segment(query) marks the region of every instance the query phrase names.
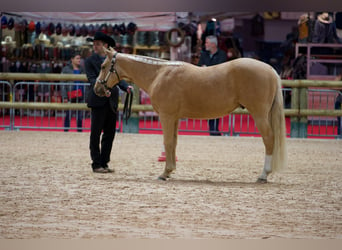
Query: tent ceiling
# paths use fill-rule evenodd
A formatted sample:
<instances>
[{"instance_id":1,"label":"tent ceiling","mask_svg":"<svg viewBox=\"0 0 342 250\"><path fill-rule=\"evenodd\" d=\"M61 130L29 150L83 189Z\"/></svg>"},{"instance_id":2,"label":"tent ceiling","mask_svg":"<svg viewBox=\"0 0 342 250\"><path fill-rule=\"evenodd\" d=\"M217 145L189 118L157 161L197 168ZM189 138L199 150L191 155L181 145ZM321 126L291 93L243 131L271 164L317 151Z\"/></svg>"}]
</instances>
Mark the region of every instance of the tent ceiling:
<instances>
[{"instance_id":1,"label":"tent ceiling","mask_svg":"<svg viewBox=\"0 0 342 250\"><path fill-rule=\"evenodd\" d=\"M105 22L120 23L126 23L133 22L137 24L140 29L146 29L163 30L172 28L175 26L175 22L182 22L186 23L190 20L199 21L206 21L214 17L219 20L235 17L243 17L252 14L251 12L11 12L9 13L3 13L12 15L18 18L23 18L28 20L49 22L76 23L101 23Z\"/></svg>"},{"instance_id":2,"label":"tent ceiling","mask_svg":"<svg viewBox=\"0 0 342 250\"><path fill-rule=\"evenodd\" d=\"M85 22L108 21L124 21L136 19L149 20L147 19L163 18L167 17L175 19L175 12L12 12L8 14L13 14L25 18L29 18L37 20L42 20L42 19L54 21L61 21L61 20L77 22Z\"/></svg>"},{"instance_id":3,"label":"tent ceiling","mask_svg":"<svg viewBox=\"0 0 342 250\"><path fill-rule=\"evenodd\" d=\"M100 23L98 24L107 23L117 23L117 24L133 22L137 24L140 29L160 29L158 30L168 29L174 27L177 17L182 17L188 12L12 12L3 14L14 15L17 18L22 18L27 20L51 22L72 23Z\"/></svg>"}]
</instances>

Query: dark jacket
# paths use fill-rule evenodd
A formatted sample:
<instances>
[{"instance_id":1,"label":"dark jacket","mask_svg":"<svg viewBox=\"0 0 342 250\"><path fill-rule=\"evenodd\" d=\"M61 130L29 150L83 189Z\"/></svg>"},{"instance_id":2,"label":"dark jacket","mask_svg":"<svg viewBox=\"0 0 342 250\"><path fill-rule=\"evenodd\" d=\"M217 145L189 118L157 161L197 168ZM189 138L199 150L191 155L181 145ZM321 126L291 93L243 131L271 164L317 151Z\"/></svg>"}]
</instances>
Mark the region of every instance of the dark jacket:
<instances>
[{"instance_id":1,"label":"dark jacket","mask_svg":"<svg viewBox=\"0 0 342 250\"><path fill-rule=\"evenodd\" d=\"M328 24L322 23L318 20L316 20L314 28L313 41L313 43L341 43L341 40L337 35L335 23L332 23Z\"/></svg>"},{"instance_id":2,"label":"dark jacket","mask_svg":"<svg viewBox=\"0 0 342 250\"><path fill-rule=\"evenodd\" d=\"M222 50L218 49L216 53L211 56L209 51L203 51L201 54L198 64L198 66L204 66L202 65L210 66L226 62L228 59L226 53Z\"/></svg>"},{"instance_id":3,"label":"dark jacket","mask_svg":"<svg viewBox=\"0 0 342 250\"><path fill-rule=\"evenodd\" d=\"M101 107L105 105L110 103L110 105L115 109L113 110L117 110L118 106L118 102L119 92L118 86L122 90L126 92L129 85L124 81L123 80L118 83L120 84L118 84L111 89L111 96L109 97L100 97L95 94L93 89L97 78L100 72L101 66L103 59L99 55L94 53L93 55L86 59L85 64L85 69L88 80L90 84L90 88L88 92L87 106L91 108Z\"/></svg>"}]
</instances>

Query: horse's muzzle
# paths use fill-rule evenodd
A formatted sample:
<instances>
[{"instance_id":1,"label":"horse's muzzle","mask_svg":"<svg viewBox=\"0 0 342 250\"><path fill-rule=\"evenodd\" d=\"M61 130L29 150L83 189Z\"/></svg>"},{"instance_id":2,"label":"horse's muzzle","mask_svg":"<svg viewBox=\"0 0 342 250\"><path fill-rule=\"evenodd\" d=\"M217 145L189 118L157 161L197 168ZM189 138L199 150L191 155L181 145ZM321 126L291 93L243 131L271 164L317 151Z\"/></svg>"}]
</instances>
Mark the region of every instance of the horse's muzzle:
<instances>
[{"instance_id":1,"label":"horse's muzzle","mask_svg":"<svg viewBox=\"0 0 342 250\"><path fill-rule=\"evenodd\" d=\"M103 85L97 82L94 87L93 89L95 94L100 97L106 96L105 95L105 89Z\"/></svg>"}]
</instances>

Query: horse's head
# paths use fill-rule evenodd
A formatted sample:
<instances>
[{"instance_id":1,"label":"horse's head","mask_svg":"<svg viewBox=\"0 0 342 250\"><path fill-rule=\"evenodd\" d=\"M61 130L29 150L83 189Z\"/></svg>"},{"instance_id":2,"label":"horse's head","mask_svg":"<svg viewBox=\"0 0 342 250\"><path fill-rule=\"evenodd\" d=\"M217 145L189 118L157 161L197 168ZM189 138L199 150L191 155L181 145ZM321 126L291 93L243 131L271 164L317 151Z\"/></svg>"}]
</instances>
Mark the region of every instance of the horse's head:
<instances>
[{"instance_id":1,"label":"horse's head","mask_svg":"<svg viewBox=\"0 0 342 250\"><path fill-rule=\"evenodd\" d=\"M120 81L119 75L115 69L115 65L117 52L112 48L109 49L104 48L104 49L106 53L106 57L103 63L102 63L100 72L95 84L94 89L95 94L102 97L107 95L109 90Z\"/></svg>"}]
</instances>

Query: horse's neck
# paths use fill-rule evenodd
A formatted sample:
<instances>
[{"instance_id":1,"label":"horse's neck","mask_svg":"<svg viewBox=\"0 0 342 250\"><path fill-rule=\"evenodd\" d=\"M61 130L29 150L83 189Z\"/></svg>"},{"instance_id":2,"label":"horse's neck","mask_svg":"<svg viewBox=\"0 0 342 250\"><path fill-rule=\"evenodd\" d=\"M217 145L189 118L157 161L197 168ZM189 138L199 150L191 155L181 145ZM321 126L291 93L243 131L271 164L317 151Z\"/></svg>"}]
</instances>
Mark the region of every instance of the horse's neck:
<instances>
[{"instance_id":1,"label":"horse's neck","mask_svg":"<svg viewBox=\"0 0 342 250\"><path fill-rule=\"evenodd\" d=\"M158 60L148 59L148 58L122 54L118 59L119 61L117 62L120 68L118 72L122 78L128 79L148 93L150 92L151 85L156 77L159 69L164 66L162 64L158 64Z\"/></svg>"}]
</instances>

